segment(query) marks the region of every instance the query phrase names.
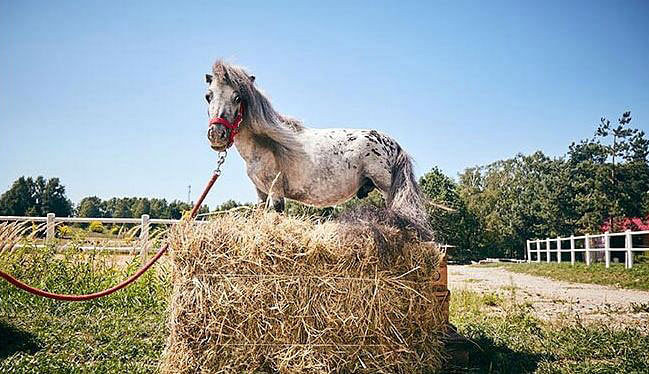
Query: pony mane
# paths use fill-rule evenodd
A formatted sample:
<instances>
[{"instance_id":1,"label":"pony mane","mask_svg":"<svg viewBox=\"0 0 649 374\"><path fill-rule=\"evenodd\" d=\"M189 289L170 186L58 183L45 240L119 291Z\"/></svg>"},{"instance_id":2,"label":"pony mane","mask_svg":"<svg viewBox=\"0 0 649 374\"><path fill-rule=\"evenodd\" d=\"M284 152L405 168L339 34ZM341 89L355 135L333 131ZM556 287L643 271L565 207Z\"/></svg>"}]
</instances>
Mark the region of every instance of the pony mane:
<instances>
[{"instance_id":1,"label":"pony mane","mask_svg":"<svg viewBox=\"0 0 649 374\"><path fill-rule=\"evenodd\" d=\"M250 74L242 67L226 63L218 59L213 66L214 79L220 79L237 91L245 104L244 122L254 134L266 136L283 148L291 153L303 153L302 146L298 139L299 133L305 128L301 121L282 115L274 110L268 98L255 86Z\"/></svg>"}]
</instances>

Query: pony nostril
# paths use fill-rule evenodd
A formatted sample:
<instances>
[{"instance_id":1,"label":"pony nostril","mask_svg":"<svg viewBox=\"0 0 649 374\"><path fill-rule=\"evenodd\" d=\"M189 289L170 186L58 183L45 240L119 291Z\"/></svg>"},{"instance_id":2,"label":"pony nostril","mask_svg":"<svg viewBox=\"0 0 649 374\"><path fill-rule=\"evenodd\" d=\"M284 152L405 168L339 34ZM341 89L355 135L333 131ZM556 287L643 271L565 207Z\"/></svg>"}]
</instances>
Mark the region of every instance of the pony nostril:
<instances>
[{"instance_id":1,"label":"pony nostril","mask_svg":"<svg viewBox=\"0 0 649 374\"><path fill-rule=\"evenodd\" d=\"M211 126L208 130L207 135L208 139L212 142L223 141L227 139L228 135L228 133L226 129L218 127L219 126Z\"/></svg>"}]
</instances>

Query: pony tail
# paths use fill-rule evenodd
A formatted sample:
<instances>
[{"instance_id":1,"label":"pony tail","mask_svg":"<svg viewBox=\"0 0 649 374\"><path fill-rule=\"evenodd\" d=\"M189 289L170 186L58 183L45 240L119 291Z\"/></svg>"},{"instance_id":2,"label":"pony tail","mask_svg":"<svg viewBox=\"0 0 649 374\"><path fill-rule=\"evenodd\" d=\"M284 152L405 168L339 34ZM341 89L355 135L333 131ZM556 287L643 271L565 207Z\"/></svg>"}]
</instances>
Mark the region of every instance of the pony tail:
<instances>
[{"instance_id":1,"label":"pony tail","mask_svg":"<svg viewBox=\"0 0 649 374\"><path fill-rule=\"evenodd\" d=\"M433 231L428 221L428 216L425 209L425 204L418 185L415 179L411 158L404 150L399 147L397 151L397 157L391 171L391 184L387 200L387 206L403 224L408 225L415 229L423 241L432 241L434 238Z\"/></svg>"}]
</instances>

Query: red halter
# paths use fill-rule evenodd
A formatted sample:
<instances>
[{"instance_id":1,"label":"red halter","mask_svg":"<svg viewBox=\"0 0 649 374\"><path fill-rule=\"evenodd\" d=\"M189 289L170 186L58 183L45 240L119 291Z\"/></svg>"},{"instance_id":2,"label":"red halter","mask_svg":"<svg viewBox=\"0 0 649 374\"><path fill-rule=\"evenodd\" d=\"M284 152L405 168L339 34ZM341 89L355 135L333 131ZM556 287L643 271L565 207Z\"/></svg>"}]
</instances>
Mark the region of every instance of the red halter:
<instances>
[{"instance_id":1,"label":"red halter","mask_svg":"<svg viewBox=\"0 0 649 374\"><path fill-rule=\"evenodd\" d=\"M209 120L209 125L221 124L230 130L229 132L228 143L227 147L230 147L234 141L234 137L239 133L239 127L243 117L244 113L244 107L242 102L239 109L240 109L238 114L231 124L227 119L220 117L216 117Z\"/></svg>"}]
</instances>

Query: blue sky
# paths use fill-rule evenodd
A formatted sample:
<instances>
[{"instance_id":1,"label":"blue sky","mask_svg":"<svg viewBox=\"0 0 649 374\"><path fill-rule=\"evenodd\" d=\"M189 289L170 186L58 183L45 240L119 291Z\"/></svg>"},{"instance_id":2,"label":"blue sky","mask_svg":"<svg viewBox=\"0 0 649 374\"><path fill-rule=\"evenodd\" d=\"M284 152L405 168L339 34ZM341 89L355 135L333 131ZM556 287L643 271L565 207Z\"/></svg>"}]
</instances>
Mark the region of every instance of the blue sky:
<instances>
[{"instance_id":1,"label":"blue sky","mask_svg":"<svg viewBox=\"0 0 649 374\"><path fill-rule=\"evenodd\" d=\"M649 4L645 1L548 1L535 3L515 1L381 2L196 1L192 2L136 1L41 2L0 0L0 191L5 191L19 175L60 177L75 204L84 196L146 196L185 200L191 183L194 199L210 175L216 156L207 143L204 75L218 56L247 67L279 111L300 118L313 127L377 128L392 135L414 156L418 176L436 165L453 178L465 168L541 149L552 157L564 154L571 141L590 136L601 115L615 119L625 110L632 110L634 126L649 130ZM256 195L235 149L231 150L222 177L206 202L212 206L225 200L253 201Z\"/></svg>"}]
</instances>

